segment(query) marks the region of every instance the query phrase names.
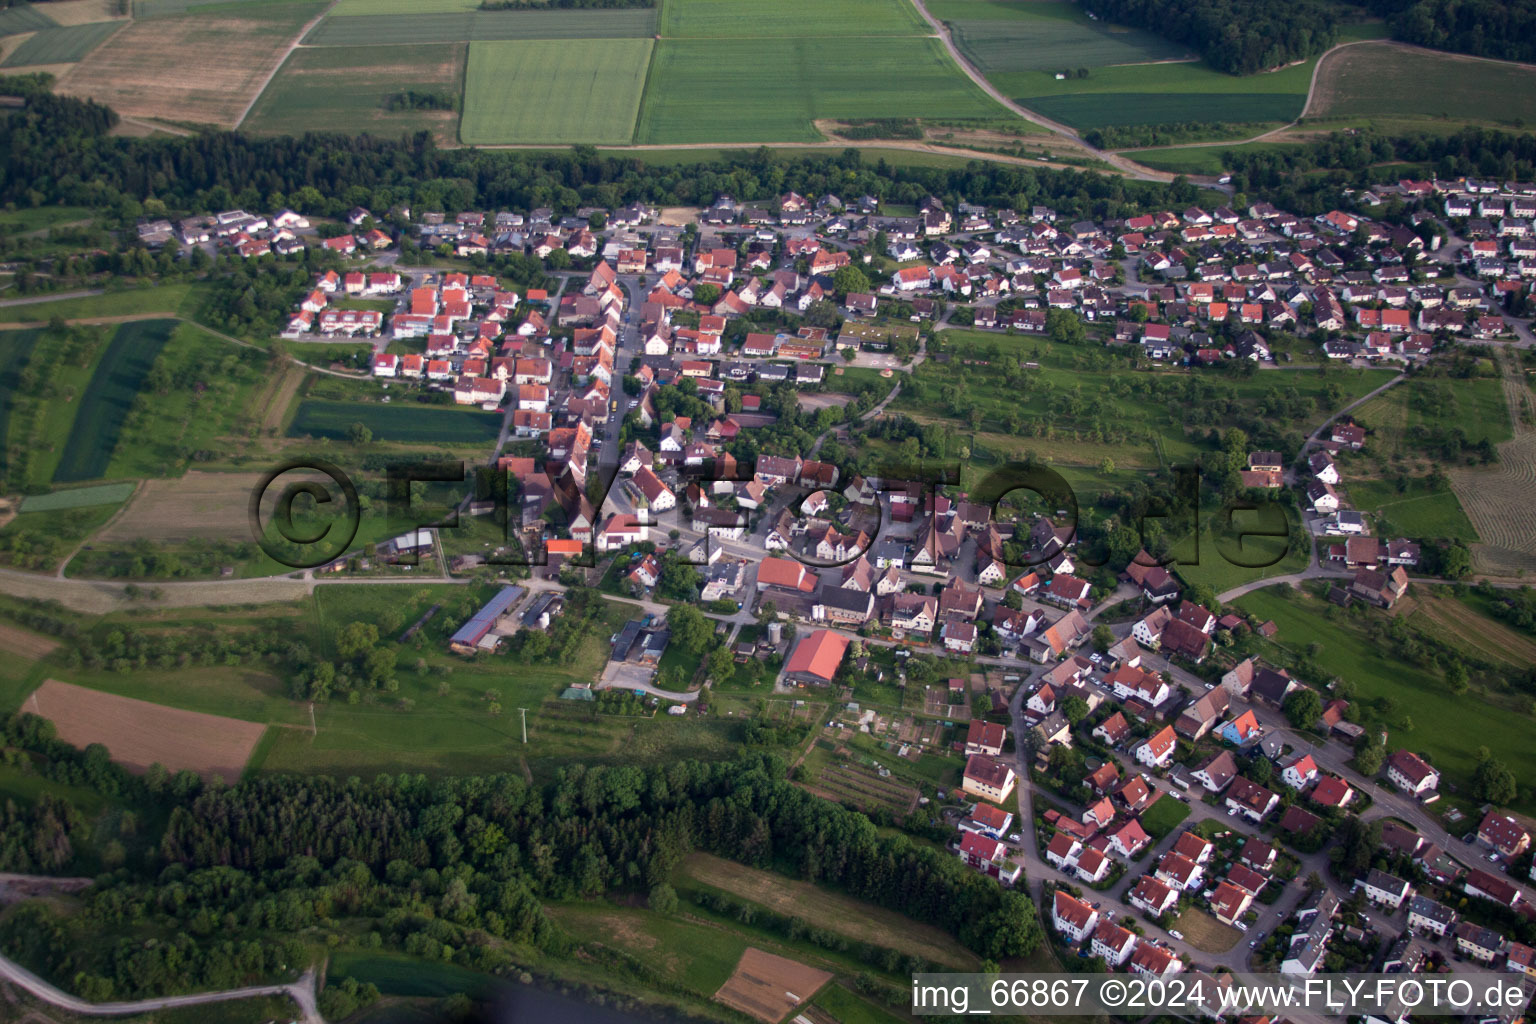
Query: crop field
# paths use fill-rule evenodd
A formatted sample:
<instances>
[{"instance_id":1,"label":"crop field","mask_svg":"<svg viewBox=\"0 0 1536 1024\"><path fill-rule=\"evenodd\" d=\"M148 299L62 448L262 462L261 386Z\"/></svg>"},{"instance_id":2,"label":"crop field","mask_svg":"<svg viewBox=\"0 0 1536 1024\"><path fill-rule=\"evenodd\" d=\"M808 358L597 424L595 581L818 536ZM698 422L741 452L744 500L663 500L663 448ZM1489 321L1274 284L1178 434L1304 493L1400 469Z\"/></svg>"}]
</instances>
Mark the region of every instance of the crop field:
<instances>
[{"instance_id":1,"label":"crop field","mask_svg":"<svg viewBox=\"0 0 1536 1024\"><path fill-rule=\"evenodd\" d=\"M8 55L0 66L7 67L69 63L79 61L119 30L126 23L119 21L109 21L39 30L24 43Z\"/></svg>"},{"instance_id":2,"label":"crop field","mask_svg":"<svg viewBox=\"0 0 1536 1024\"><path fill-rule=\"evenodd\" d=\"M76 65L58 83L57 92L99 100L125 115L232 127L285 55L289 44L322 7L315 3L250 3L233 10L224 9L172 19L135 21Z\"/></svg>"},{"instance_id":3,"label":"crop field","mask_svg":"<svg viewBox=\"0 0 1536 1024\"><path fill-rule=\"evenodd\" d=\"M635 141L650 144L744 141L818 141L813 120L883 117L978 118L1001 116L1004 112L959 71L936 40L925 38L860 38L666 39L657 44L641 110Z\"/></svg>"},{"instance_id":4,"label":"crop field","mask_svg":"<svg viewBox=\"0 0 1536 1024\"><path fill-rule=\"evenodd\" d=\"M1483 614L1440 588L1422 588L1399 602L1395 612L1453 647L1464 649L1474 656L1516 668L1536 664L1536 641Z\"/></svg>"},{"instance_id":5,"label":"crop field","mask_svg":"<svg viewBox=\"0 0 1536 1024\"><path fill-rule=\"evenodd\" d=\"M741 931L607 903L546 903L545 910L552 920L582 943L594 943L628 953L669 982L708 999L729 980L749 943Z\"/></svg>"},{"instance_id":6,"label":"crop field","mask_svg":"<svg viewBox=\"0 0 1536 1024\"><path fill-rule=\"evenodd\" d=\"M42 333L40 329L0 332L0 481L4 481L8 475L10 465L8 451L10 440L8 425L14 410L15 400L21 372L25 368Z\"/></svg>"},{"instance_id":7,"label":"crop field","mask_svg":"<svg viewBox=\"0 0 1536 1024\"><path fill-rule=\"evenodd\" d=\"M53 476L54 482L65 483L99 478L106 473L132 405L145 378L178 324L174 319L131 321L120 326L92 376L83 396L61 458Z\"/></svg>"},{"instance_id":8,"label":"crop field","mask_svg":"<svg viewBox=\"0 0 1536 1024\"><path fill-rule=\"evenodd\" d=\"M106 746L113 759L134 771L143 771L157 761L172 772L192 769L207 778L217 775L231 783L238 779L267 726L225 717L192 712L49 680L32 693L22 708L53 721L60 739L81 748L97 742Z\"/></svg>"},{"instance_id":9,"label":"crop field","mask_svg":"<svg viewBox=\"0 0 1536 1024\"><path fill-rule=\"evenodd\" d=\"M653 42L639 39L601 39L556 45L535 41L471 42L461 135L465 143L593 143L626 144L632 140Z\"/></svg>"},{"instance_id":10,"label":"crop field","mask_svg":"<svg viewBox=\"0 0 1536 1024\"><path fill-rule=\"evenodd\" d=\"M35 660L49 655L60 646L58 641L50 637L43 636L22 628L0 623L0 651L29 660Z\"/></svg>"},{"instance_id":11,"label":"crop field","mask_svg":"<svg viewBox=\"0 0 1536 1024\"><path fill-rule=\"evenodd\" d=\"M19 512L26 513L53 511L110 504L119 504L131 496L136 486L132 481L56 491L48 494L30 495L23 499Z\"/></svg>"},{"instance_id":12,"label":"crop field","mask_svg":"<svg viewBox=\"0 0 1536 1024\"><path fill-rule=\"evenodd\" d=\"M451 143L456 137L458 110L387 110L386 101L391 95L408 90L457 97L462 93L466 46L459 43L404 47L346 46L296 49L257 101L241 130L259 134L295 134L321 129L344 132L398 135L404 132L431 131L441 143Z\"/></svg>"},{"instance_id":13,"label":"crop field","mask_svg":"<svg viewBox=\"0 0 1536 1024\"><path fill-rule=\"evenodd\" d=\"M61 26L71 26L97 22L125 19L125 14L122 10L118 0L49 0L47 7L47 16Z\"/></svg>"},{"instance_id":14,"label":"crop field","mask_svg":"<svg viewBox=\"0 0 1536 1024\"><path fill-rule=\"evenodd\" d=\"M1345 491L1350 502L1360 510L1377 516L1377 531L1384 536L1406 535L1411 538L1448 538L1471 544L1479 540L1476 530L1461 507L1453 490L1449 487L1435 488L1427 478L1410 478L1402 490L1393 482L1382 480L1346 481Z\"/></svg>"},{"instance_id":15,"label":"crop field","mask_svg":"<svg viewBox=\"0 0 1536 1024\"><path fill-rule=\"evenodd\" d=\"M1022 3L1011 0L939 0L928 5L929 12L949 26L956 44L969 61L990 79L999 72L1050 71L1185 59L1191 55L1186 47L1148 32L1107 24L1090 18L1077 4L1060 0L1044 0Z\"/></svg>"},{"instance_id":16,"label":"crop field","mask_svg":"<svg viewBox=\"0 0 1536 1024\"><path fill-rule=\"evenodd\" d=\"M44 30L55 27L56 23L38 7L31 4L20 4L0 11L0 36L13 35Z\"/></svg>"},{"instance_id":17,"label":"crop field","mask_svg":"<svg viewBox=\"0 0 1536 1024\"><path fill-rule=\"evenodd\" d=\"M1473 547L1474 568L1479 572L1499 576L1526 576L1536 568L1536 507L1530 498L1536 491L1536 431L1525 430L1515 439L1499 446L1500 461L1495 467L1475 469L1456 468L1449 473L1453 487L1467 516L1483 542Z\"/></svg>"},{"instance_id":18,"label":"crop field","mask_svg":"<svg viewBox=\"0 0 1536 1024\"><path fill-rule=\"evenodd\" d=\"M197 538L220 540L246 535L250 531L248 509L250 498L263 473L210 473L193 471L179 478L144 481L141 492L112 524L96 537L102 543L123 542L144 539L165 542Z\"/></svg>"},{"instance_id":19,"label":"crop field","mask_svg":"<svg viewBox=\"0 0 1536 1024\"><path fill-rule=\"evenodd\" d=\"M304 400L287 432L291 438L306 436L336 440L345 438L352 423L361 423L371 429L375 439L410 443L471 445L494 442L500 433L501 418L500 414L415 406L389 406L318 400Z\"/></svg>"},{"instance_id":20,"label":"crop field","mask_svg":"<svg viewBox=\"0 0 1536 1024\"><path fill-rule=\"evenodd\" d=\"M772 3L744 4L739 0L665 0L661 33L664 38L825 37L834 38L853 33L861 36L878 35L910 36L931 35L931 29L907 0L776 0Z\"/></svg>"},{"instance_id":21,"label":"crop field","mask_svg":"<svg viewBox=\"0 0 1536 1024\"><path fill-rule=\"evenodd\" d=\"M730 893L784 915L800 917L810 924L856 940L885 946L960 970L975 969L977 958L938 928L832 890L704 853L693 853L686 858L680 870L684 878Z\"/></svg>"},{"instance_id":22,"label":"crop field","mask_svg":"<svg viewBox=\"0 0 1536 1024\"><path fill-rule=\"evenodd\" d=\"M1275 587L1241 596L1234 604L1260 621L1273 619L1280 629L1275 643L1262 645L1266 656L1281 665L1291 665L1312 644L1320 645L1314 660L1323 681L1334 676L1351 681L1357 696L1351 702L1368 709L1381 698L1389 698L1396 708L1384 723L1391 729L1391 747L1427 751L1436 766L1461 788L1470 781L1478 748L1484 745L1522 779L1536 778L1536 752L1529 743L1530 718L1489 698L1488 694L1475 688L1459 696L1435 673L1405 661L1387 638L1374 636L1369 624L1384 613L1368 609L1357 615L1335 615L1323 601L1310 595L1282 594ZM1516 807L1527 812L1536 806L1536 793L1523 786ZM1398 727L1404 715L1413 721L1412 731Z\"/></svg>"},{"instance_id":23,"label":"crop field","mask_svg":"<svg viewBox=\"0 0 1536 1024\"><path fill-rule=\"evenodd\" d=\"M478 8L480 0L339 0L334 11L337 16L381 15L407 13L443 13L472 10Z\"/></svg>"},{"instance_id":24,"label":"crop field","mask_svg":"<svg viewBox=\"0 0 1536 1024\"><path fill-rule=\"evenodd\" d=\"M0 324L9 324L45 322L56 316L66 319L127 316L152 313L176 314L194 293L192 286L179 284L137 289L132 289L70 299L62 299L16 306L0 307ZM6 213L7 220L15 215Z\"/></svg>"},{"instance_id":25,"label":"crop field","mask_svg":"<svg viewBox=\"0 0 1536 1024\"><path fill-rule=\"evenodd\" d=\"M715 998L730 1007L767 1024L776 1024L833 978L831 973L748 946L730 979L716 992Z\"/></svg>"},{"instance_id":26,"label":"crop field","mask_svg":"<svg viewBox=\"0 0 1536 1024\"><path fill-rule=\"evenodd\" d=\"M1528 125L1536 120L1536 67L1483 60L1385 42L1353 46L1330 55L1319 74L1316 93L1308 113L1309 118L1410 117L1502 125Z\"/></svg>"},{"instance_id":27,"label":"crop field","mask_svg":"<svg viewBox=\"0 0 1536 1024\"><path fill-rule=\"evenodd\" d=\"M1218 174L1226 168L1227 162L1223 155L1229 153L1248 153L1272 151L1283 151L1295 145L1279 141L1266 141L1229 146L1220 145L1208 146L1182 146L1136 151L1134 155L1138 162L1157 169L1188 174Z\"/></svg>"},{"instance_id":28,"label":"crop field","mask_svg":"<svg viewBox=\"0 0 1536 1024\"><path fill-rule=\"evenodd\" d=\"M656 8L602 10L461 10L444 13L405 13L359 16L328 16L303 39L306 46L344 46L395 44L422 45L437 42L555 39L644 38L656 36L658 20Z\"/></svg>"}]
</instances>

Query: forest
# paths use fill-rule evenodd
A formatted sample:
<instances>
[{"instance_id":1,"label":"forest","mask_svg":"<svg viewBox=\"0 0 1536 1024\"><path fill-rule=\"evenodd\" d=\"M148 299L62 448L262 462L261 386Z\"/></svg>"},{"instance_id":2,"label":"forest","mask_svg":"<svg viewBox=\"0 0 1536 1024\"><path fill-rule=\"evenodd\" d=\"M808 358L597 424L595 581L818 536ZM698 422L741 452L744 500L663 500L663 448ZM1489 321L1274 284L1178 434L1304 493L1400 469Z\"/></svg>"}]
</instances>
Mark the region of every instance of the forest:
<instances>
[{"instance_id":1,"label":"forest","mask_svg":"<svg viewBox=\"0 0 1536 1024\"><path fill-rule=\"evenodd\" d=\"M1367 7L1375 13L1386 16L1394 38L1426 47L1497 59L1527 62L1536 61L1536 0L1369 0Z\"/></svg>"},{"instance_id":2,"label":"forest","mask_svg":"<svg viewBox=\"0 0 1536 1024\"><path fill-rule=\"evenodd\" d=\"M135 139L108 136L118 117L101 104L50 95L47 75L0 77L0 95L22 96L26 105L0 120L0 200L25 207L59 203L111 208L153 197L167 206L199 212L242 206L263 209L289 206L307 213L337 217L356 205L384 211L399 207L442 211L549 208L564 214L588 204L614 208L635 202L674 205L705 204L724 192L742 200L768 199L790 189L807 195L868 193L891 202L915 204L927 195L1021 208L1044 202L1070 217L1112 217L1160 206L1194 201L1192 186L1139 182L1089 172L1006 166L977 159L962 168L893 167L882 160L867 163L856 148L790 159L764 148L697 163L650 167L640 157L601 155L589 146L552 153L438 148L427 132L396 138L307 134L301 137L254 138L231 132L206 132L184 137Z\"/></svg>"},{"instance_id":3,"label":"forest","mask_svg":"<svg viewBox=\"0 0 1536 1024\"><path fill-rule=\"evenodd\" d=\"M50 723L24 714L0 723L11 766L33 765L47 780L95 790L130 810L135 822L164 822L163 829L118 827L118 849L73 919L36 905L0 924L0 944L8 954L93 1001L240 984L296 974L304 959L294 934L359 921L365 942L495 972L511 965L507 944L557 953L571 953L571 941L544 914L541 901L653 893L690 851L701 850L827 886L942 928L987 959L1028 955L1040 941L1039 923L1025 895L1009 892L942 852L899 835L881 836L868 818L792 786L783 761L763 754L726 763L678 762L650 769L569 767L544 788L512 775L436 779L404 774L367 780L262 775L230 787L155 770L136 778L110 762L99 745L79 751L55 739ZM27 813L8 806L0 812L0 870L78 873L86 865L76 847L90 831L66 800L49 798Z\"/></svg>"},{"instance_id":4,"label":"forest","mask_svg":"<svg viewBox=\"0 0 1536 1024\"><path fill-rule=\"evenodd\" d=\"M1337 25L1335 8L1321 0L1086 0L1084 7L1100 19L1150 31L1194 48L1211 66L1233 75L1249 75L1315 56L1333 44Z\"/></svg>"}]
</instances>

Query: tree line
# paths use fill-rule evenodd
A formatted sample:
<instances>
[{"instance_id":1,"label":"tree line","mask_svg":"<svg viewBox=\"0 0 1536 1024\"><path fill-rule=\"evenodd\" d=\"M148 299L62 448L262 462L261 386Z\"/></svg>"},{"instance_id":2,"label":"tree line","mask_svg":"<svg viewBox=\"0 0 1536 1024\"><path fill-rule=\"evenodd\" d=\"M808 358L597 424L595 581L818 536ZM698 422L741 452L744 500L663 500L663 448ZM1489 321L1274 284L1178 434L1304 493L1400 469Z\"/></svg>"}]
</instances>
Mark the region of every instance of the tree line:
<instances>
[{"instance_id":1,"label":"tree line","mask_svg":"<svg viewBox=\"0 0 1536 1024\"><path fill-rule=\"evenodd\" d=\"M1386 16L1393 38L1427 47L1498 59L1527 62L1536 61L1536 0L1368 0L1366 6L1374 13Z\"/></svg>"},{"instance_id":2,"label":"tree line","mask_svg":"<svg viewBox=\"0 0 1536 1024\"><path fill-rule=\"evenodd\" d=\"M1100 19L1147 30L1192 47L1212 66L1231 75L1247 75L1316 56L1334 43L1337 26L1336 9L1320 0L1089 0L1084 7Z\"/></svg>"}]
</instances>

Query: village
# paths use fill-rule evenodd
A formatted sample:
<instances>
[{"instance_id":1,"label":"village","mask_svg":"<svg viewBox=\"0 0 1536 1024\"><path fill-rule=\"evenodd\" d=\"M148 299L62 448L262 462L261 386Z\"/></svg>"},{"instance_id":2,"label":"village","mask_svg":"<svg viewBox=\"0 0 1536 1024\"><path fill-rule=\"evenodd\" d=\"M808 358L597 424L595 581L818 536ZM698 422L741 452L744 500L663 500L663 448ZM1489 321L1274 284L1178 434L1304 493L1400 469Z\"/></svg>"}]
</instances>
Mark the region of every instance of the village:
<instances>
[{"instance_id":1,"label":"village","mask_svg":"<svg viewBox=\"0 0 1536 1024\"><path fill-rule=\"evenodd\" d=\"M372 377L407 394L416 387L506 416L494 459L516 494L515 533L533 579L504 589L454 637L451 649L470 657L522 629L548 629L566 586L607 584L648 609L615 636L602 677L565 695L580 700L606 688L644 694L685 716L701 694L656 685L669 640L663 569L679 563L740 663L767 662L772 693L846 692L849 678L890 671L905 684L901 658L937 655L982 683L949 680L956 713L930 729L903 724L890 756L961 756L958 792L947 793L954 855L1007 886L1029 884L1064 954L1159 978L1180 971L1453 970L1470 963L1536 977L1536 952L1500 931L1510 914L1536 916L1529 889L1508 874L1531 872L1528 832L1494 807L1461 839L1424 811L1436 799L1440 775L1424 757L1400 749L1368 776L1349 761L1364 732L1329 686L1248 657L1210 682L1197 673L1213 651L1245 633L1272 637L1276 624L1207 610L1145 549L1122 568L1110 592L1078 575L1073 523L908 476L845 475L836 462L763 450L745 465L728 448L778 419L760 384L816 393L851 366L891 376L924 357L923 337L939 324L1017 335L1055 336L1065 315L1140 367L1249 365L1276 372L1298 343L1316 345L1329 363L1418 365L1461 343L1531 338L1528 323L1506 312L1536 276L1536 185L1400 181L1350 198L1353 212L1301 218L1264 203L1065 224L1044 207L1024 213L925 199L914 216L882 216L878 201L788 195L761 209L722 197L686 225L662 224L655 209L420 216L402 229L461 258L566 253L557 289L508 289L492 273L377 264L392 240L354 210L360 234L321 243L367 264L322 274L294 308L285 339L373 339ZM1420 544L1381 536L1341 497L1339 456L1364 447L1368 433L1346 416L1328 421L1300 452L1250 451L1241 484L1256 492L1296 491L1330 602L1390 609L1408 592ZM215 242L252 257L295 242L291 217L214 217ZM850 701L826 734L897 733L897 724ZM758 331L753 311L830 311L836 325ZM1374 222L1366 212L1390 203L1409 207L1408 227ZM393 313L344 308L348 297L391 298ZM898 263L883 283L872 285L871 247ZM166 223L155 234L199 245L211 238Z\"/></svg>"}]
</instances>

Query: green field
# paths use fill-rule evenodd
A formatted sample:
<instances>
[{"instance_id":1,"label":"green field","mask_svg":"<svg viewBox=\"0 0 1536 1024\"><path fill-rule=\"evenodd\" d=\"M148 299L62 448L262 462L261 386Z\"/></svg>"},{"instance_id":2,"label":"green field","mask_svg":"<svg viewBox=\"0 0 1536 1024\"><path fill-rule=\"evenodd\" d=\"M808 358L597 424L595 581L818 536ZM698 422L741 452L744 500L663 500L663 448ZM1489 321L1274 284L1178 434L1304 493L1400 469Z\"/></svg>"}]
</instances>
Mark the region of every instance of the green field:
<instances>
[{"instance_id":1,"label":"green field","mask_svg":"<svg viewBox=\"0 0 1536 1024\"><path fill-rule=\"evenodd\" d=\"M127 23L119 20L42 29L8 55L0 67L8 67L76 62L83 58Z\"/></svg>"},{"instance_id":2,"label":"green field","mask_svg":"<svg viewBox=\"0 0 1536 1024\"><path fill-rule=\"evenodd\" d=\"M1375 635L1368 625L1385 614L1371 608L1354 615L1336 611L1318 598L1296 595L1288 600L1272 588L1245 595L1235 603L1257 621L1272 619L1278 625L1278 657L1295 659L1315 643L1320 648L1314 659L1322 678L1305 680L1319 684L1334 676L1349 681L1356 695L1352 700L1360 709L1381 698L1390 698L1396 710L1385 720L1391 731L1388 747L1428 752L1436 766L1461 788L1470 780L1478 747L1486 746L1524 782L1536 777L1536 749L1529 744L1530 717L1486 700L1476 689L1456 696L1438 675L1403 660L1388 637ZM1536 790L1523 784L1515 807L1528 812L1536 807ZM1413 721L1412 732L1398 727L1404 714Z\"/></svg>"},{"instance_id":3,"label":"green field","mask_svg":"<svg viewBox=\"0 0 1536 1024\"><path fill-rule=\"evenodd\" d=\"M301 403L288 432L291 437L309 436L334 440L345 439L350 425L361 422L372 431L375 439L410 443L475 445L495 442L501 428L501 416L494 413L413 406L389 406L331 401L307 400Z\"/></svg>"},{"instance_id":4,"label":"green field","mask_svg":"<svg viewBox=\"0 0 1536 1024\"><path fill-rule=\"evenodd\" d=\"M653 9L584 10L580 9L549 11L517 10L490 11L462 10L445 13L404 13L363 16L327 17L306 36L304 45L353 47L370 44L399 44L420 45L429 43L504 40L631 38L651 37L657 33L658 13Z\"/></svg>"},{"instance_id":5,"label":"green field","mask_svg":"<svg viewBox=\"0 0 1536 1024\"><path fill-rule=\"evenodd\" d=\"M194 293L193 285L175 284L110 292L104 294L0 307L0 324L11 323L44 322L56 316L67 319L133 315L148 313L177 314Z\"/></svg>"},{"instance_id":6,"label":"green field","mask_svg":"<svg viewBox=\"0 0 1536 1024\"><path fill-rule=\"evenodd\" d=\"M461 135L465 143L628 143L632 139L653 43L646 39L594 39L555 45L533 41L471 42Z\"/></svg>"},{"instance_id":7,"label":"green field","mask_svg":"<svg viewBox=\"0 0 1536 1024\"><path fill-rule=\"evenodd\" d=\"M261 95L241 129L258 134L299 134L312 130L398 135L403 132L431 131L445 144L456 138L457 110L386 110L386 100L392 95L408 90L458 98L462 91L466 46L459 44L426 44L409 47L347 46L296 49Z\"/></svg>"},{"instance_id":8,"label":"green field","mask_svg":"<svg viewBox=\"0 0 1536 1024\"><path fill-rule=\"evenodd\" d=\"M1394 483L1383 480L1346 481L1346 490L1349 501L1358 509L1385 519L1390 526L1390 536L1406 535L1411 538L1443 538L1460 540L1469 544L1479 541L1476 530L1462 509L1454 491L1447 487L1435 489L1426 478L1412 478L1401 491ZM1378 518L1377 531L1388 535Z\"/></svg>"},{"instance_id":9,"label":"green field","mask_svg":"<svg viewBox=\"0 0 1536 1024\"><path fill-rule=\"evenodd\" d=\"M1536 120L1536 67L1480 60L1416 48L1366 44L1343 50L1330 57L1321 74L1309 118L1420 118L1502 125L1529 125Z\"/></svg>"},{"instance_id":10,"label":"green field","mask_svg":"<svg viewBox=\"0 0 1536 1024\"><path fill-rule=\"evenodd\" d=\"M811 122L817 118L850 119L880 117L995 118L1005 113L961 73L933 38L842 38L666 39L657 43L635 139L647 144L776 141L818 141L821 137Z\"/></svg>"},{"instance_id":11,"label":"green field","mask_svg":"<svg viewBox=\"0 0 1536 1024\"><path fill-rule=\"evenodd\" d=\"M99 478L106 473L131 409L145 378L179 323L175 319L126 322L119 327L86 388L58 466L53 475L54 482L65 483Z\"/></svg>"},{"instance_id":12,"label":"green field","mask_svg":"<svg viewBox=\"0 0 1536 1024\"><path fill-rule=\"evenodd\" d=\"M811 1004L830 1014L841 1024L901 1024L906 1019L872 1003L839 984L830 984L819 992Z\"/></svg>"},{"instance_id":13,"label":"green field","mask_svg":"<svg viewBox=\"0 0 1536 1024\"><path fill-rule=\"evenodd\" d=\"M62 510L108 504L120 504L132 494L136 485L131 482L125 482L70 489L39 495L30 495L24 498L19 511L26 513Z\"/></svg>"},{"instance_id":14,"label":"green field","mask_svg":"<svg viewBox=\"0 0 1536 1024\"><path fill-rule=\"evenodd\" d=\"M1279 151L1292 148L1292 144L1280 142L1258 142L1234 146L1221 145L1172 147L1163 149L1135 151L1133 155L1138 162L1153 168L1177 173L1214 175L1223 171L1227 165L1223 155L1229 152L1244 153Z\"/></svg>"},{"instance_id":15,"label":"green field","mask_svg":"<svg viewBox=\"0 0 1536 1024\"><path fill-rule=\"evenodd\" d=\"M661 36L668 38L824 37L832 41L852 36L888 35L913 36L930 34L930 28L908 0L776 0L770 3L748 4L738 0L664 0Z\"/></svg>"},{"instance_id":16,"label":"green field","mask_svg":"<svg viewBox=\"0 0 1536 1024\"><path fill-rule=\"evenodd\" d=\"M332 13L339 16L381 15L415 13L441 13L473 10L478 8L480 0L339 0Z\"/></svg>"},{"instance_id":17,"label":"green field","mask_svg":"<svg viewBox=\"0 0 1536 1024\"><path fill-rule=\"evenodd\" d=\"M1094 68L1189 58L1188 48L1148 32L1114 26L1090 18L1077 4L1060 0L1040 0L1024 3L1013 0L937 0L927 6L931 14L948 24L955 42L967 59L990 79L998 73L1025 71L1051 72L1082 67Z\"/></svg>"},{"instance_id":18,"label":"green field","mask_svg":"<svg viewBox=\"0 0 1536 1024\"><path fill-rule=\"evenodd\" d=\"M31 4L19 4L0 11L0 36L6 36L44 30L56 27L56 23L39 8Z\"/></svg>"},{"instance_id":19,"label":"green field","mask_svg":"<svg viewBox=\"0 0 1536 1024\"><path fill-rule=\"evenodd\" d=\"M42 333L40 329L0 332L0 481L4 481L9 472L8 446L10 442L9 425L21 376Z\"/></svg>"}]
</instances>

